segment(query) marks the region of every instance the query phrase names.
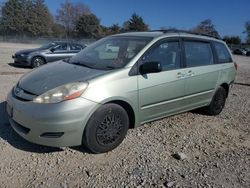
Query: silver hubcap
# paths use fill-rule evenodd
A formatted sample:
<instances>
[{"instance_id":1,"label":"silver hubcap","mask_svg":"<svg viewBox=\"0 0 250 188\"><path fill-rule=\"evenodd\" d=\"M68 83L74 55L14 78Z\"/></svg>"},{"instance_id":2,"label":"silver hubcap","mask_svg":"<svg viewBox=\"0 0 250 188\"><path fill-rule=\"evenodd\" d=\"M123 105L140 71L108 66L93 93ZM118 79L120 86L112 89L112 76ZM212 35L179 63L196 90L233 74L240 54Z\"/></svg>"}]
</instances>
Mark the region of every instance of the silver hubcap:
<instances>
[{"instance_id":1,"label":"silver hubcap","mask_svg":"<svg viewBox=\"0 0 250 188\"><path fill-rule=\"evenodd\" d=\"M43 60L39 58L36 58L34 61L34 67L38 67L42 65L43 64Z\"/></svg>"}]
</instances>

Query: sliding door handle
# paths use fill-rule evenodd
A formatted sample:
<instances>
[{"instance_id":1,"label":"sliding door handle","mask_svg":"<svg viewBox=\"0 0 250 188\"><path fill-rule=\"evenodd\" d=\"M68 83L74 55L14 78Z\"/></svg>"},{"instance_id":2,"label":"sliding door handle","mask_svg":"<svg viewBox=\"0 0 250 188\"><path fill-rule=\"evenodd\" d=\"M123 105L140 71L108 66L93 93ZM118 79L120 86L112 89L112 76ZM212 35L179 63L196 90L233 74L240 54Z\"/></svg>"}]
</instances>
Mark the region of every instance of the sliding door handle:
<instances>
[{"instance_id":1,"label":"sliding door handle","mask_svg":"<svg viewBox=\"0 0 250 188\"><path fill-rule=\"evenodd\" d=\"M186 75L181 72L178 72L176 77L179 78L184 78L185 76Z\"/></svg>"}]
</instances>

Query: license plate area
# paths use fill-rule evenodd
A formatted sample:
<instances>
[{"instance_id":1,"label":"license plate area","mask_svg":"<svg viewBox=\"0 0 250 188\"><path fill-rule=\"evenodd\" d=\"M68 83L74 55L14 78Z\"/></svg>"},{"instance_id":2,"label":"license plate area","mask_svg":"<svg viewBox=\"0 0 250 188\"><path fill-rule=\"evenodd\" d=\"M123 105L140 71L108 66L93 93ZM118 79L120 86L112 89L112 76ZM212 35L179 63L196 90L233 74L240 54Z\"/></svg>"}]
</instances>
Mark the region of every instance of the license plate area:
<instances>
[{"instance_id":1,"label":"license plate area","mask_svg":"<svg viewBox=\"0 0 250 188\"><path fill-rule=\"evenodd\" d=\"M6 110L8 115L12 118L13 116L13 107L11 107L7 102L6 106Z\"/></svg>"}]
</instances>

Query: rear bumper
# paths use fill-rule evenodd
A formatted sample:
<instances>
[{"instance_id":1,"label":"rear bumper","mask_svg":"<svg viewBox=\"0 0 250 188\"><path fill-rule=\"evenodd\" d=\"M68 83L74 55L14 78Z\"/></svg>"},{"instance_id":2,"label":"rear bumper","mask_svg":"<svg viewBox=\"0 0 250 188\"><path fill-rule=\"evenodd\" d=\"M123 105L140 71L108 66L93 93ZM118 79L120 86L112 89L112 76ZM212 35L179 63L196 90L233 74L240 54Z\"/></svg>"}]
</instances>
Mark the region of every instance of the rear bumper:
<instances>
[{"instance_id":1,"label":"rear bumper","mask_svg":"<svg viewBox=\"0 0 250 188\"><path fill-rule=\"evenodd\" d=\"M83 132L89 118L92 114L100 105L91 101L90 101L83 98L79 98L74 100L62 102L57 104L36 104L32 102L24 102L17 99L13 97L10 92L7 99L7 107L6 107L9 117L9 121L13 129L22 137L30 142L42 145L55 147L74 146L81 145Z\"/></svg>"}]
</instances>

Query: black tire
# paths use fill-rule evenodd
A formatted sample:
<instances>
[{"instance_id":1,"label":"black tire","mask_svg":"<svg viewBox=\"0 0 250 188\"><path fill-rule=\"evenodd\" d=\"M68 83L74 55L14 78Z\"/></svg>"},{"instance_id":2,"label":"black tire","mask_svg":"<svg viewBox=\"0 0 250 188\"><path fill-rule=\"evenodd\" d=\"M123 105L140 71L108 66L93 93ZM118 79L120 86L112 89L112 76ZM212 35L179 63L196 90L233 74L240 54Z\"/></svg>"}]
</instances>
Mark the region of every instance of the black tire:
<instances>
[{"instance_id":1,"label":"black tire","mask_svg":"<svg viewBox=\"0 0 250 188\"><path fill-rule=\"evenodd\" d=\"M225 105L226 100L227 96L227 92L226 91L223 87L219 87L215 93L211 102L209 106L205 107L205 112L209 115L219 115L222 111Z\"/></svg>"},{"instance_id":2,"label":"black tire","mask_svg":"<svg viewBox=\"0 0 250 188\"><path fill-rule=\"evenodd\" d=\"M32 60L31 64L32 68L36 68L41 66L46 63L44 59L41 57L34 57Z\"/></svg>"},{"instance_id":3,"label":"black tire","mask_svg":"<svg viewBox=\"0 0 250 188\"><path fill-rule=\"evenodd\" d=\"M121 144L125 137L129 128L129 118L127 113L124 108L116 104L110 103L111 104L106 104L102 106L92 115L87 124L83 136L83 143L91 152L96 153L104 153L112 150Z\"/></svg>"}]
</instances>

